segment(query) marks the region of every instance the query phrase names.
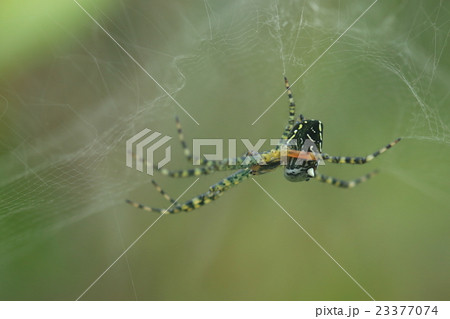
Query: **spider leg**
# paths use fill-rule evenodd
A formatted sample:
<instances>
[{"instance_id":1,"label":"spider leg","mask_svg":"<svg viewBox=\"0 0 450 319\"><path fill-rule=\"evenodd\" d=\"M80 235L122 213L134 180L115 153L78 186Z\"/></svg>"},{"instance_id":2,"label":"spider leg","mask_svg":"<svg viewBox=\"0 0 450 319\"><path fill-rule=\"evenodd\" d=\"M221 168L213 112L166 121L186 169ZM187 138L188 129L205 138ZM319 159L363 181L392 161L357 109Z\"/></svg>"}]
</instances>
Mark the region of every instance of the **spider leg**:
<instances>
[{"instance_id":1,"label":"spider leg","mask_svg":"<svg viewBox=\"0 0 450 319\"><path fill-rule=\"evenodd\" d=\"M295 122L295 109L296 107L290 87L289 83L286 77L284 77L285 85L289 100L289 112L288 125L286 126L281 138L282 141L287 139L289 134L293 127ZM303 121L303 115L300 115L300 121Z\"/></svg>"},{"instance_id":2,"label":"spider leg","mask_svg":"<svg viewBox=\"0 0 450 319\"><path fill-rule=\"evenodd\" d=\"M136 208L142 209L151 212L166 214L172 214L180 212L188 212L207 204L222 196L225 191L247 179L251 174L251 169L243 169L223 179L219 182L211 186L208 191L189 200L182 204L179 204L166 194L154 180L152 182L160 193L168 200L175 204L174 206L168 209L155 208L144 205L127 199L126 202Z\"/></svg>"},{"instance_id":3,"label":"spider leg","mask_svg":"<svg viewBox=\"0 0 450 319\"><path fill-rule=\"evenodd\" d=\"M193 156L191 151L188 147L184 137L183 131L180 120L179 120L178 116L175 116L176 127L177 129L178 137L181 143L184 153L185 156L188 161L191 162L193 161ZM205 159L199 159L195 159L197 165L209 165L213 164L208 162L211 162ZM188 175L191 176L197 176L195 175Z\"/></svg>"},{"instance_id":4,"label":"spider leg","mask_svg":"<svg viewBox=\"0 0 450 319\"><path fill-rule=\"evenodd\" d=\"M304 117L301 113L299 116L300 122L303 122L304 121Z\"/></svg>"},{"instance_id":5,"label":"spider leg","mask_svg":"<svg viewBox=\"0 0 450 319\"><path fill-rule=\"evenodd\" d=\"M188 161L192 161L192 154L185 141L183 132L180 120L179 120L178 116L175 116L176 125L178 136L182 146L184 153L184 154Z\"/></svg>"},{"instance_id":6,"label":"spider leg","mask_svg":"<svg viewBox=\"0 0 450 319\"><path fill-rule=\"evenodd\" d=\"M289 100L289 119L288 121L289 131L291 130L294 124L295 120L295 111L296 107L291 90L290 85L288 81L287 77L284 77L285 85Z\"/></svg>"},{"instance_id":7,"label":"spider leg","mask_svg":"<svg viewBox=\"0 0 450 319\"><path fill-rule=\"evenodd\" d=\"M355 157L335 156L331 156L325 153L321 154L323 160L331 163L344 164L364 164L371 161L372 160L379 155L385 152L389 149L397 144L401 139L402 138L399 138L384 147L369 155L365 157Z\"/></svg>"},{"instance_id":8,"label":"spider leg","mask_svg":"<svg viewBox=\"0 0 450 319\"><path fill-rule=\"evenodd\" d=\"M223 179L209 188L209 192L214 193L219 196L221 196L223 192L229 189L234 186L239 184L243 181L250 177L253 171L249 168L245 168L247 169L242 169L227 177Z\"/></svg>"},{"instance_id":9,"label":"spider leg","mask_svg":"<svg viewBox=\"0 0 450 319\"><path fill-rule=\"evenodd\" d=\"M276 167L280 164L280 150L272 150L261 153L254 153L250 152L246 155L241 157L219 161L207 161L206 166L202 166L190 169L172 170L164 168L160 169L155 165L153 165L154 169L159 171L163 175L175 178L182 178L206 175L219 171L233 170L260 167L259 171L264 171L264 169L272 169ZM301 154L297 157L301 156L305 157L308 155ZM230 162L234 164L229 165Z\"/></svg>"},{"instance_id":10,"label":"spider leg","mask_svg":"<svg viewBox=\"0 0 450 319\"><path fill-rule=\"evenodd\" d=\"M336 178L324 175L316 171L315 174L315 179L319 180L321 182L329 184L335 186L343 188L352 188L361 183L366 181L378 173L378 171L376 170L372 172L353 180L348 181L337 179Z\"/></svg>"},{"instance_id":11,"label":"spider leg","mask_svg":"<svg viewBox=\"0 0 450 319\"><path fill-rule=\"evenodd\" d=\"M148 207L148 206L126 199L126 203L127 203L133 206L133 207L143 209L147 211L160 213L164 213L166 210L164 209ZM151 181L153 185L160 194L167 200L173 204L177 204L176 200L173 199L158 185L155 180L152 179Z\"/></svg>"},{"instance_id":12,"label":"spider leg","mask_svg":"<svg viewBox=\"0 0 450 319\"><path fill-rule=\"evenodd\" d=\"M232 170L236 170L244 167L233 165L221 165L217 166L199 167L191 169L171 170L163 168L158 171L163 175L175 178L179 178L192 177L196 176L207 175L219 171ZM248 165L243 166L247 167Z\"/></svg>"},{"instance_id":13,"label":"spider leg","mask_svg":"<svg viewBox=\"0 0 450 319\"><path fill-rule=\"evenodd\" d=\"M153 178L151 181L154 186L159 193L167 200L172 203L176 203L176 200L172 199L156 182Z\"/></svg>"},{"instance_id":14,"label":"spider leg","mask_svg":"<svg viewBox=\"0 0 450 319\"><path fill-rule=\"evenodd\" d=\"M146 211L159 213L164 214L170 213L170 212L173 208L173 207L166 210L166 209L155 208L151 207L135 202L128 199L126 199L125 202L136 208L142 209Z\"/></svg>"},{"instance_id":15,"label":"spider leg","mask_svg":"<svg viewBox=\"0 0 450 319\"><path fill-rule=\"evenodd\" d=\"M250 166L255 164L255 161L249 161L249 164L245 164L243 163L246 157L231 159L227 159L220 161L214 161L206 160L206 166L200 166L196 168L188 169L173 170L165 168L159 168L157 164L153 164L147 160L146 165L152 165L154 169L161 173L162 175L171 177L176 178L181 178L197 176L206 175L213 173L217 171L234 170L250 167ZM234 161L237 165L228 165L229 161ZM146 161L144 159L140 158L141 163Z\"/></svg>"},{"instance_id":16,"label":"spider leg","mask_svg":"<svg viewBox=\"0 0 450 319\"><path fill-rule=\"evenodd\" d=\"M177 129L178 137L181 143L184 153L184 154L188 161L192 161L192 154L186 143L183 132L181 124L179 119L178 116L175 116L176 127ZM143 162L146 161L142 158L139 158L139 161ZM135 159L136 157L136 156L133 152L132 154ZM154 166L154 168L158 169L158 168ZM149 164L148 161L147 164Z\"/></svg>"}]
</instances>

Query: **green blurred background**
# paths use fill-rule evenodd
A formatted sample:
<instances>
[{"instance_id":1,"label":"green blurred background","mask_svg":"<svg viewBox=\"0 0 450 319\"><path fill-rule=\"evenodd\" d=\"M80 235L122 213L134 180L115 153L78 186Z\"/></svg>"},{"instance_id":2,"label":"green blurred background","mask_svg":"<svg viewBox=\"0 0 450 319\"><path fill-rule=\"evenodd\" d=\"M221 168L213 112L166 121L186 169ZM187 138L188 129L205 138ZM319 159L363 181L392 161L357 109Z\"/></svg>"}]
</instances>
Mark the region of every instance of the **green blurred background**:
<instances>
[{"instance_id":1,"label":"green blurred background","mask_svg":"<svg viewBox=\"0 0 450 319\"><path fill-rule=\"evenodd\" d=\"M449 211L449 164L450 153L449 108L450 59L448 39L450 28L450 3L439 1L378 1L316 62L317 58L374 2L370 1L137 1L79 1L34 1L2 1L0 8L0 228L0 300L76 300L158 216L125 205L125 197L156 207L167 207L167 203L151 185L149 176L125 166L125 141L145 127L175 137L174 115L180 116L189 145L193 138L247 138L254 142L261 138L278 138L287 120L287 98L283 96L255 125L250 125L283 91L283 74L293 82L306 72L292 87L299 113L324 122L324 151L336 155L366 155L400 136L404 138L399 145L366 166L325 165L321 172L348 180L380 167L380 176L352 190L342 190L318 182L291 183L283 178L281 169L256 179L376 300L448 300L450 296ZM364 300L369 298L253 181L249 180L224 195L220 200L191 213L163 217L83 295L82 300ZM84 11L81 6L157 80L201 125L196 125ZM155 174L157 181L176 199L194 180L175 180ZM186 200L202 192L226 174L202 177L185 195ZM171 168L189 168L177 139L173 137ZM246 150L239 142L238 154Z\"/></svg>"}]
</instances>

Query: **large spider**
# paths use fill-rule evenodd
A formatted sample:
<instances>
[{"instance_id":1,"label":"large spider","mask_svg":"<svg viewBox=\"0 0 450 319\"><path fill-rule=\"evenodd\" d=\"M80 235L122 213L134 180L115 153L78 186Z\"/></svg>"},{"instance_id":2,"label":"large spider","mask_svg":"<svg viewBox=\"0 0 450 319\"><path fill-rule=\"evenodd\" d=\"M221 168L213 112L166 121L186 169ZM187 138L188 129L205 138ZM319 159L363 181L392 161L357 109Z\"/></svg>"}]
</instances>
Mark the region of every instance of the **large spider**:
<instances>
[{"instance_id":1,"label":"large spider","mask_svg":"<svg viewBox=\"0 0 450 319\"><path fill-rule=\"evenodd\" d=\"M274 149L260 153L250 152L239 158L216 161L202 159L198 160L200 167L191 169L179 170L159 169L161 174L172 177L188 177L206 175L217 171L238 170L233 174L210 186L208 191L189 200L182 204L177 202L164 192L162 188L152 179L152 183L156 188L172 205L169 209L154 208L128 200L125 201L138 209L165 214L191 211L213 201L222 196L225 191L254 175L264 174L273 170L282 164L285 164L284 177L291 182L306 181L313 179L336 186L344 188L351 188L375 175L378 171L374 171L354 180L346 181L323 175L316 170L320 160L332 163L343 164L365 164L384 152L399 142L399 138L384 147L365 157L355 157L331 156L322 152L323 123L318 120L305 120L303 115L299 115L299 120L295 122L295 105L288 81L285 76L285 85L289 100L289 119L278 144ZM192 154L185 142L180 121L176 117L176 124L178 133L185 155L190 162L193 158Z\"/></svg>"}]
</instances>

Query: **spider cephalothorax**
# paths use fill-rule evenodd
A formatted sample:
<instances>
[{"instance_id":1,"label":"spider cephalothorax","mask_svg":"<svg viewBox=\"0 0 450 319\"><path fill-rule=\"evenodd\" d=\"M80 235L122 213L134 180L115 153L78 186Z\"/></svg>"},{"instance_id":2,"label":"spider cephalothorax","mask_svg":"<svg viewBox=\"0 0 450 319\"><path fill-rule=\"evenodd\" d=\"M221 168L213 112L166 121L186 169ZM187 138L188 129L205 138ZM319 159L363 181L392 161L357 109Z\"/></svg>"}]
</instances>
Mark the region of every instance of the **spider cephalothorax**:
<instances>
[{"instance_id":1,"label":"spider cephalothorax","mask_svg":"<svg viewBox=\"0 0 450 319\"><path fill-rule=\"evenodd\" d=\"M219 171L232 170L238 170L231 175L210 186L208 191L189 200L184 203L179 203L166 194L156 182L152 180L154 186L171 204L168 209L154 208L128 200L126 201L133 206L148 211L166 214L167 213L187 212L193 210L213 201L222 195L227 190L254 175L260 175L274 170L281 165L285 165L284 176L290 181L307 181L312 179L343 188L351 188L375 175L376 171L367 174L351 181L346 181L323 175L317 171L319 160L330 163L345 164L365 164L384 152L399 142L399 138L375 152L365 157L354 157L332 156L322 153L323 125L319 120L306 120L300 114L299 121L295 122L295 105L288 81L285 77L285 84L289 99L289 116L288 123L283 132L279 143L274 149L256 154L251 152L244 156L235 159L215 160L199 159L200 167L184 170L159 169L160 173L172 177L187 177L204 175ZM184 140L180 122L176 117L176 123L179 137L187 159L192 162L192 155ZM154 165L155 170L159 168Z\"/></svg>"}]
</instances>

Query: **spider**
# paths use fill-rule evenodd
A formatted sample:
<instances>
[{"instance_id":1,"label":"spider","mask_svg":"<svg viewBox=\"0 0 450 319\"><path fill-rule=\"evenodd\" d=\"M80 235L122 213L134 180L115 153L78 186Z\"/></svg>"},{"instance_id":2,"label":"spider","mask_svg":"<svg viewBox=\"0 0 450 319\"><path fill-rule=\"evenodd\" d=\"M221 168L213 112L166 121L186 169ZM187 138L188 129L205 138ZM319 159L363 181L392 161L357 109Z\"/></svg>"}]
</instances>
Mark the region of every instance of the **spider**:
<instances>
[{"instance_id":1,"label":"spider","mask_svg":"<svg viewBox=\"0 0 450 319\"><path fill-rule=\"evenodd\" d=\"M128 204L147 211L165 214L191 211L211 202L223 195L225 191L254 175L260 175L272 171L282 164L285 164L284 175L286 179L292 182L307 181L313 179L342 188L352 188L374 176L378 171L376 170L358 178L350 181L341 180L321 174L317 170L320 159L326 162L341 164L365 164L395 145L399 142L400 137L384 147L369 155L361 157L331 156L322 152L323 126L321 121L312 119L307 120L300 113L298 121L295 121L295 104L288 80L284 77L285 85L289 101L289 115L288 122L276 147L268 151L259 153L250 152L243 156L232 159L216 160L196 159L200 166L197 168L180 170L159 169L161 174L176 178L206 175L217 171L238 170L210 187L208 191L193 198L183 203L179 203L166 194L162 188L152 178L152 183L160 194L172 204L169 209L154 208L129 200L125 200ZM179 139L187 159L192 162L193 156L184 139L182 128L178 117L176 117L176 125Z\"/></svg>"}]
</instances>

